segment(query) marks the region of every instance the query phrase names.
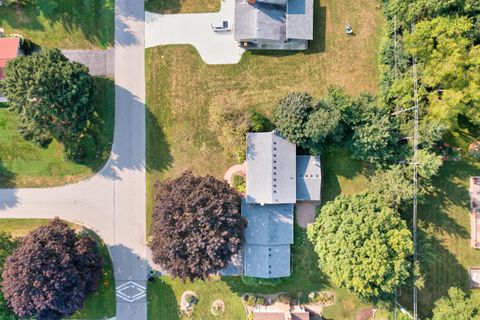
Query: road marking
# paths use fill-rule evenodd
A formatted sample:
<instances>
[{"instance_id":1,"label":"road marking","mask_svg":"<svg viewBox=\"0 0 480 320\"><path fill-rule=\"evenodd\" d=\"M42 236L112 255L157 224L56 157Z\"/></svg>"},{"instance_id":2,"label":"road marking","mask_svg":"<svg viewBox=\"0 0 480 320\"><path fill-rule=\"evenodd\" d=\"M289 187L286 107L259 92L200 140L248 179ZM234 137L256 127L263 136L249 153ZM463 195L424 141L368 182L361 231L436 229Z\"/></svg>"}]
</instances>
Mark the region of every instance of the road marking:
<instances>
[{"instance_id":1,"label":"road marking","mask_svg":"<svg viewBox=\"0 0 480 320\"><path fill-rule=\"evenodd\" d=\"M143 286L137 283L132 281L127 281L129 282L124 283L116 288L116 291L117 297L122 299L127 302L132 303L138 300L146 297L146 287Z\"/></svg>"}]
</instances>

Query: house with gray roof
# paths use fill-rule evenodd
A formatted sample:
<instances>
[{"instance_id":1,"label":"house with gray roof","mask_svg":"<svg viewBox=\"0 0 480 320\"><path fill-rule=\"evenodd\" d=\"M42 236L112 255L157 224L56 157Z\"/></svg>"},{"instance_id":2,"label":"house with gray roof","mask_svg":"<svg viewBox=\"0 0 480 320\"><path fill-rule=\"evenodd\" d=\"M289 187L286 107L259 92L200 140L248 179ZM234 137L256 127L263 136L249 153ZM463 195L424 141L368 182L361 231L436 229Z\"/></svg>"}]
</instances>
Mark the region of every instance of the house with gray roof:
<instances>
[{"instance_id":1,"label":"house with gray roof","mask_svg":"<svg viewBox=\"0 0 480 320\"><path fill-rule=\"evenodd\" d=\"M290 276L290 247L293 243L294 227L294 204L300 201L320 201L321 183L320 157L296 155L296 146L288 141L277 132L247 133L246 180L246 195L242 202L242 214L248 222L245 232L245 242L243 259L244 265L244 275L261 278L274 278Z\"/></svg>"},{"instance_id":2,"label":"house with gray roof","mask_svg":"<svg viewBox=\"0 0 480 320\"><path fill-rule=\"evenodd\" d=\"M313 25L314 7L313 0L235 0L234 36L241 46L247 49L288 50L306 50L308 47L308 41L313 39Z\"/></svg>"}]
</instances>

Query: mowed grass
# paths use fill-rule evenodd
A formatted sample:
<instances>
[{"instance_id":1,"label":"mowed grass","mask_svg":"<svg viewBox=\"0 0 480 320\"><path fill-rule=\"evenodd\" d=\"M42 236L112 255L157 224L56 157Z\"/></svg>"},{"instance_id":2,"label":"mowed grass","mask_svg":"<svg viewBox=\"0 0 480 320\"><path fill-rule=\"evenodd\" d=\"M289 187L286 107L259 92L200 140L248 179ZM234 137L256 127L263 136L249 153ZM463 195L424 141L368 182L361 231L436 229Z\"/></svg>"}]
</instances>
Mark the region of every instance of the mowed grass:
<instances>
[{"instance_id":1,"label":"mowed grass","mask_svg":"<svg viewBox=\"0 0 480 320\"><path fill-rule=\"evenodd\" d=\"M199 304L194 308L193 319L245 319L245 312L241 304L241 295L249 292L266 294L270 293L287 292L294 298L300 296L303 303L307 302L309 292L319 290L331 290L335 292L337 302L334 306L323 308L324 316L328 319L352 319L359 310L367 306L345 290L332 287L331 283L319 268L317 258L313 250L313 246L306 237L306 231L296 226L294 234L294 244L292 248L292 274L289 278L285 278L278 284L274 286L268 285L251 286L244 283L240 277L216 277L209 281L199 281L183 283L179 280L164 276L149 284L148 291L149 302L148 307L148 319L180 319L178 306L183 292L187 290L194 290L199 296ZM363 163L351 159L349 154L343 150L337 153L326 155L323 160L325 170L324 175L323 194L324 202L332 200L341 193L360 192L366 188L371 168ZM210 304L217 299L222 299L226 304L226 312L223 316L216 318L210 314Z\"/></svg>"},{"instance_id":2,"label":"mowed grass","mask_svg":"<svg viewBox=\"0 0 480 320\"><path fill-rule=\"evenodd\" d=\"M216 12L220 10L221 0L148 0L145 4L145 9L151 12L167 14L180 13L197 13Z\"/></svg>"},{"instance_id":3,"label":"mowed grass","mask_svg":"<svg viewBox=\"0 0 480 320\"><path fill-rule=\"evenodd\" d=\"M19 133L17 129L18 121L17 115L8 110L5 105L0 106L0 187L43 187L59 185L76 182L93 174L101 168L108 158L113 140L114 114L114 82L110 79L97 77L95 81L98 89L95 117L89 132L95 138L98 147L95 154L90 155L79 163L65 160L63 156L63 146L54 140L46 149L42 148L30 141L26 141Z\"/></svg>"},{"instance_id":4,"label":"mowed grass","mask_svg":"<svg viewBox=\"0 0 480 320\"><path fill-rule=\"evenodd\" d=\"M14 7L8 8L4 6L0 6L0 27L4 28L7 34L20 34L37 45L44 47L55 47L63 49L83 49L106 48L113 45L114 29L114 0L94 0L76 1L54 0L33 0L24 7Z\"/></svg>"},{"instance_id":5,"label":"mowed grass","mask_svg":"<svg viewBox=\"0 0 480 320\"><path fill-rule=\"evenodd\" d=\"M470 209L469 180L471 176L480 176L480 162L467 158L461 161L446 161L433 183L436 190L427 200L418 207L418 214L419 220L424 226L419 234L421 240L425 229L433 237L419 241L419 258L424 266L425 280L425 288L418 291L420 317L424 318L430 316L435 301L441 297L446 296L449 287L456 286L480 298L480 292L476 290L470 290L469 286L468 271L470 267L480 267L480 250L470 248ZM480 129L461 122L459 129L449 135L447 140L451 145L459 147L463 150L467 150L469 144L480 137ZM401 298L407 307L411 307L411 289L407 288Z\"/></svg>"},{"instance_id":6,"label":"mowed grass","mask_svg":"<svg viewBox=\"0 0 480 320\"><path fill-rule=\"evenodd\" d=\"M315 1L315 14L314 39L307 52L246 52L240 63L235 65L206 65L192 46L168 46L152 48L146 51L147 119L148 213L152 209L153 185L156 180L175 177L185 170L192 170L195 174L222 177L227 168L235 163L235 159L226 157L209 125L209 109L216 106L234 106L246 109L255 109L271 117L273 109L280 98L293 91L306 91L315 96L322 96L329 85L343 86L350 94L356 95L364 91L375 93L377 89L377 74L376 57L383 19L381 10L376 0L369 0L360 2L351 0L339 2L333 0ZM347 20L355 30L356 36L347 36L343 30Z\"/></svg>"},{"instance_id":7,"label":"mowed grass","mask_svg":"<svg viewBox=\"0 0 480 320\"><path fill-rule=\"evenodd\" d=\"M87 319L91 320L98 319L104 319L114 317L116 313L115 292L115 285L112 261L107 247L99 237L94 233L87 230L89 234L97 243L104 260L104 272L98 290L94 293L86 298L84 302L84 307L71 317L73 319ZM13 237L17 238L25 236L31 231L39 227L49 223L50 219L0 219L0 231L10 233ZM83 230L83 227L69 222L68 225L78 231Z\"/></svg>"}]
</instances>

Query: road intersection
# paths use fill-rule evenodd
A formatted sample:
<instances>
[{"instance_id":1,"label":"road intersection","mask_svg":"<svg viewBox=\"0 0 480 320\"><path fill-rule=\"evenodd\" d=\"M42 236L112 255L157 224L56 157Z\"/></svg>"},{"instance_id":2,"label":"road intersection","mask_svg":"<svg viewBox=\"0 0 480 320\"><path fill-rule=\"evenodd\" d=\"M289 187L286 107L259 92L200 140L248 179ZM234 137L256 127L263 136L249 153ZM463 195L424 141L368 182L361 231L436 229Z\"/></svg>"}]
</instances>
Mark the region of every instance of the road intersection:
<instances>
[{"instance_id":1,"label":"road intersection","mask_svg":"<svg viewBox=\"0 0 480 320\"><path fill-rule=\"evenodd\" d=\"M146 242L146 170L145 155L146 149L145 107L144 22L144 0L115 0L115 49L114 56L115 78L115 123L114 140L110 158L102 170L92 177L76 184L53 188L35 189L0 189L0 218L48 218L59 217L65 220L85 225L97 233L109 247L113 262L117 289L117 319L139 320L147 319L146 288L147 273L149 267Z\"/></svg>"}]
</instances>

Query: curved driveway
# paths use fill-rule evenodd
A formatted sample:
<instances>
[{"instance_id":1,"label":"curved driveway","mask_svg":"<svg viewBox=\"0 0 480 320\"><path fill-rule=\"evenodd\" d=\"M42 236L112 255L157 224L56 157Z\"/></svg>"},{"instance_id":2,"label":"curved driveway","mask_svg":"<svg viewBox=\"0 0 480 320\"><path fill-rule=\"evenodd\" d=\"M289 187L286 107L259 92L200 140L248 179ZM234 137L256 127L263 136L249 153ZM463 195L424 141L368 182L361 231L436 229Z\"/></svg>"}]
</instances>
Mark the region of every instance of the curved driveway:
<instances>
[{"instance_id":1,"label":"curved driveway","mask_svg":"<svg viewBox=\"0 0 480 320\"><path fill-rule=\"evenodd\" d=\"M190 14L160 14L145 12L145 47L148 48L160 45L181 44L188 44L192 45L196 48L204 62L208 64L235 64L239 62L245 50L239 46L238 42L234 38L233 31L225 32L213 32L211 25L213 23L217 24L225 19L232 25L234 17L235 0L223 0L221 4L221 8L219 12L212 13Z\"/></svg>"},{"instance_id":2,"label":"curved driveway","mask_svg":"<svg viewBox=\"0 0 480 320\"><path fill-rule=\"evenodd\" d=\"M39 189L0 189L0 218L51 218L58 216L66 220L86 225L99 234L109 246L114 265L117 290L117 319L142 320L147 318L146 299L147 256L145 215L146 209L145 128L144 23L144 0L115 0L115 122L114 143L109 161L101 171L91 178L79 183L62 187Z\"/></svg>"}]
</instances>

